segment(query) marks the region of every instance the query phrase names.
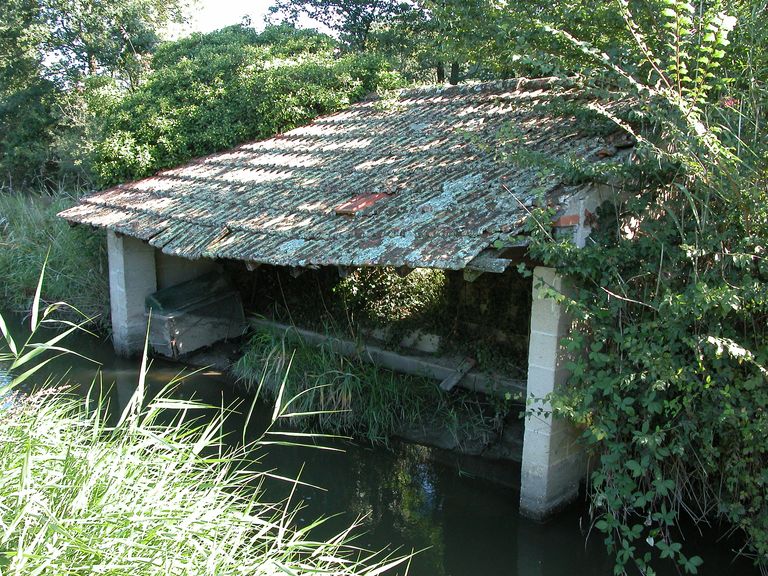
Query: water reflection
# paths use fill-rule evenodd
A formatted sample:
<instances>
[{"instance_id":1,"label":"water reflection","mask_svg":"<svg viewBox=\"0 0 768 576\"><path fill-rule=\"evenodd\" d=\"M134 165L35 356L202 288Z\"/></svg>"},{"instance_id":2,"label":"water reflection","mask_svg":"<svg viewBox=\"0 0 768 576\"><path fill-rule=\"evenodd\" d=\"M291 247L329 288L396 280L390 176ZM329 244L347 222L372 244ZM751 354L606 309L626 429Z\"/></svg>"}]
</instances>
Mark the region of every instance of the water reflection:
<instances>
[{"instance_id":1,"label":"water reflection","mask_svg":"<svg viewBox=\"0 0 768 576\"><path fill-rule=\"evenodd\" d=\"M395 444L388 450L337 440L322 440L322 445L344 449L340 452L298 447L268 446L259 451L259 466L322 488L298 487L293 499L304 507L297 517L299 522L310 522L320 516L332 517L314 536L329 536L345 528L357 518L363 518L357 545L376 550L389 546L405 551L420 550L410 567L411 576L563 576L610 576L613 564L603 550L600 536L595 534L586 541L584 532L588 524L583 508L577 507L544 526L517 517L518 492L458 472L451 455L411 444ZM50 369L57 375L68 369L68 379L83 389L109 390L114 412L120 413L132 396L138 377L138 362L114 358L108 343L88 339L69 344L75 349L84 350L101 363L101 377L97 379L95 365L71 357L57 360ZM257 405L252 418L245 422L251 399L242 396L227 378L214 371L199 371L182 379L173 394L179 398L195 398L213 406L228 406L239 400L242 412L229 418L226 426L232 442L255 440L262 434L271 413L269 406ZM707 541L696 544L705 560L704 574L758 574L747 560L733 563L727 547ZM179 377L180 365L154 360L147 380L150 393L157 393L169 380ZM267 498L275 501L288 497L293 485L275 479L265 485ZM659 574L677 574L673 567L668 566Z\"/></svg>"}]
</instances>

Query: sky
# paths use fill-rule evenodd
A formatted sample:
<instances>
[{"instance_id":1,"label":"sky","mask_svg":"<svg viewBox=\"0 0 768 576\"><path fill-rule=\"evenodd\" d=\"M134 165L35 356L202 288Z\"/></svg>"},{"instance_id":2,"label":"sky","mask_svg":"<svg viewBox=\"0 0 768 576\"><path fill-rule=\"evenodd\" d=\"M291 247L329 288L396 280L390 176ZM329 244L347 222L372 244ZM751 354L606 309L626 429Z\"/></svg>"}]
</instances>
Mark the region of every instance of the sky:
<instances>
[{"instance_id":1,"label":"sky","mask_svg":"<svg viewBox=\"0 0 768 576\"><path fill-rule=\"evenodd\" d=\"M176 38L192 32L206 32L242 22L244 16L248 16L253 27L260 30L264 27L264 18L273 2L269 0L197 0L188 11L190 18L189 24L183 28L175 27L169 30L169 37ZM328 32L321 24L305 18L299 20L299 26L316 28Z\"/></svg>"}]
</instances>

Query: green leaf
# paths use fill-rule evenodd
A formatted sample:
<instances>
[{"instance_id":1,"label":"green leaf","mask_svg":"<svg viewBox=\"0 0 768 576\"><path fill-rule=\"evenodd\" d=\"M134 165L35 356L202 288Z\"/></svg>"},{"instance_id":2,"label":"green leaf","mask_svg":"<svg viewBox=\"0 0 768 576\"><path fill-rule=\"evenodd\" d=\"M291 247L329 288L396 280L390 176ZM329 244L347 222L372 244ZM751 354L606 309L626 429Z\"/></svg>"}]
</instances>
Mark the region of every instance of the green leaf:
<instances>
[{"instance_id":1,"label":"green leaf","mask_svg":"<svg viewBox=\"0 0 768 576\"><path fill-rule=\"evenodd\" d=\"M1 313L0 315L0 331L11 352L14 356L18 355L16 344L10 333L8 329L5 321Z\"/></svg>"},{"instance_id":2,"label":"green leaf","mask_svg":"<svg viewBox=\"0 0 768 576\"><path fill-rule=\"evenodd\" d=\"M46 266L50 252L50 247L49 249L42 266L33 300L30 323L31 327L31 332L35 332L39 325L38 319L39 317L39 308L41 299L41 295Z\"/></svg>"}]
</instances>

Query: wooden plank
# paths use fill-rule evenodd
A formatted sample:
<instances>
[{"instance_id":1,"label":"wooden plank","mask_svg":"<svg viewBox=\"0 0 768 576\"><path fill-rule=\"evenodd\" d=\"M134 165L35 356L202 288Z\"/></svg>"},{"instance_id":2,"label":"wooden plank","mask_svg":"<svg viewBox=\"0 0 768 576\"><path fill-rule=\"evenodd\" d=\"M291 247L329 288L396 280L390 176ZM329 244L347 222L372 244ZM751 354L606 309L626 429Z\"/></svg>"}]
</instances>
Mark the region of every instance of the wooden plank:
<instances>
[{"instance_id":1,"label":"wooden plank","mask_svg":"<svg viewBox=\"0 0 768 576\"><path fill-rule=\"evenodd\" d=\"M440 388L445 391L449 391L453 389L471 369L475 366L476 362L473 358L465 358L457 368L455 372L440 383Z\"/></svg>"},{"instance_id":2,"label":"wooden plank","mask_svg":"<svg viewBox=\"0 0 768 576\"><path fill-rule=\"evenodd\" d=\"M464 270L469 270L481 272L503 273L511 264L511 260L499 257L499 250L485 250L467 263Z\"/></svg>"}]
</instances>

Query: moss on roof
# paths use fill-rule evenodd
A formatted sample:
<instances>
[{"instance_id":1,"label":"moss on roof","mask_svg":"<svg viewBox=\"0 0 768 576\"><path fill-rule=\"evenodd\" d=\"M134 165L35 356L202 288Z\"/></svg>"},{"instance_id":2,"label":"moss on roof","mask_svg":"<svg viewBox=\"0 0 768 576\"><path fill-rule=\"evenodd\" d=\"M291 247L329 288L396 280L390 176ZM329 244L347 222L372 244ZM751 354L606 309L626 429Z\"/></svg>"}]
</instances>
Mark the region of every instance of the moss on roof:
<instances>
[{"instance_id":1,"label":"moss on roof","mask_svg":"<svg viewBox=\"0 0 768 576\"><path fill-rule=\"evenodd\" d=\"M513 162L498 153L501 133L514 132L517 146L531 152L577 159L592 158L603 144L599 138L580 133L573 118L563 117L541 105L552 98L578 98L578 90L555 79L519 79L454 87L434 87L405 91L394 101L369 100L267 140L245 144L135 182L124 184L91 195L60 215L71 222L105 228L143 240L169 254L194 259L204 257L293 266L355 266L382 265L460 269L499 238L521 231L527 207L543 194L553 206L565 203L571 189L549 174L543 186L539 167ZM378 195L368 201L360 195Z\"/></svg>"}]
</instances>

